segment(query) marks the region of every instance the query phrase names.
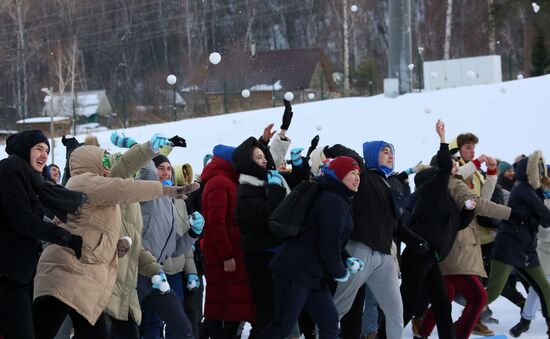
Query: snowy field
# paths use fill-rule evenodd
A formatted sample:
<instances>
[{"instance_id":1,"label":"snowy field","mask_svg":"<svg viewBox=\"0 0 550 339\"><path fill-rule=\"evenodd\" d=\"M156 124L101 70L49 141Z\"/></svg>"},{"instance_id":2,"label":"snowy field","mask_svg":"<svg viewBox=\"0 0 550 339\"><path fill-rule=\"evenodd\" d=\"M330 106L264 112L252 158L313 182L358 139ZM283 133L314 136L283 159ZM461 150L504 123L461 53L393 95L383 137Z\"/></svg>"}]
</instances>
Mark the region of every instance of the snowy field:
<instances>
[{"instance_id":1,"label":"snowy field","mask_svg":"<svg viewBox=\"0 0 550 339\"><path fill-rule=\"evenodd\" d=\"M476 150L478 155L484 153L511 162L519 154L527 154L539 148L550 158L550 108L548 104L548 96L550 92L550 76L539 77L494 84L408 94L392 99L380 95L372 97L356 97L322 101L294 105L294 118L287 134L292 140L292 147L300 146L307 149L313 136L320 134L320 146L341 143L355 149L361 154L363 141L383 139L394 144L396 149L396 169L403 170L422 160L426 164L438 148L438 139L434 129L435 122L439 117L446 122L448 140L462 132L474 132L481 140ZM196 173L200 173L203 156L212 151L213 146L220 143L236 146L248 136L260 136L265 126L273 121L276 127L280 126L283 108L278 107L204 118L189 119L175 122L127 129L125 133L140 142L146 141L155 133L161 132L169 137L178 134L187 140L188 148L176 148L170 155L173 164L191 163ZM491 307L500 324L491 324L490 328L498 334L508 334L508 330L519 320L519 310L505 299L499 298ZM540 316L532 322L530 331L520 338L547 338L545 321ZM122 151L110 143L110 131L95 134L102 146L112 152ZM55 163L63 168L65 160L65 149L57 138L55 150ZM455 320L462 308L454 303L453 313ZM410 323L405 332L405 337L412 337ZM0 158L6 157L4 147L0 147ZM83 141L85 136L79 134L76 139Z\"/></svg>"}]
</instances>

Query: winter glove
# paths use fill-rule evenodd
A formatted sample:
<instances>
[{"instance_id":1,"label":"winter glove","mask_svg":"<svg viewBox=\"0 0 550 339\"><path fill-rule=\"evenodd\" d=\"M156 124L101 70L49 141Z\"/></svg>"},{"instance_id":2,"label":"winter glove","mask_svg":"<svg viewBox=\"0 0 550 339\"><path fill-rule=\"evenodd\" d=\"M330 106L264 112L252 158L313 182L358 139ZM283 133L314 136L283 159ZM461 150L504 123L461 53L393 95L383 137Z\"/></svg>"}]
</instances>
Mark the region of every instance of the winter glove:
<instances>
[{"instance_id":1,"label":"winter glove","mask_svg":"<svg viewBox=\"0 0 550 339\"><path fill-rule=\"evenodd\" d=\"M125 256L128 252L131 246L132 240L127 236L124 237L118 240L117 245L117 252L118 258L121 258Z\"/></svg>"},{"instance_id":2,"label":"winter glove","mask_svg":"<svg viewBox=\"0 0 550 339\"><path fill-rule=\"evenodd\" d=\"M83 240L81 236L77 235L71 235L69 240L67 244L67 247L73 250L77 259L80 259L82 254L82 248Z\"/></svg>"},{"instance_id":3,"label":"winter glove","mask_svg":"<svg viewBox=\"0 0 550 339\"><path fill-rule=\"evenodd\" d=\"M201 234L205 223L205 219L198 211L194 211L189 217L189 221L192 231L199 235Z\"/></svg>"},{"instance_id":4,"label":"winter glove","mask_svg":"<svg viewBox=\"0 0 550 339\"><path fill-rule=\"evenodd\" d=\"M166 137L159 133L156 133L150 140L150 145L152 149L155 153L158 153L161 147L169 145L171 147L170 142Z\"/></svg>"},{"instance_id":5,"label":"winter glove","mask_svg":"<svg viewBox=\"0 0 550 339\"><path fill-rule=\"evenodd\" d=\"M169 179L167 179L163 181L160 183L164 186L173 186L173 182Z\"/></svg>"},{"instance_id":6,"label":"winter glove","mask_svg":"<svg viewBox=\"0 0 550 339\"><path fill-rule=\"evenodd\" d=\"M301 153L303 150L303 148L293 148L291 151L291 160L293 165L296 166L296 167L301 165L302 163L302 158Z\"/></svg>"},{"instance_id":7,"label":"winter glove","mask_svg":"<svg viewBox=\"0 0 550 339\"><path fill-rule=\"evenodd\" d=\"M282 124L280 128L282 130L288 130L289 126L290 126L293 115L292 107L290 103L290 102L285 99L283 100L285 107L285 108L282 120Z\"/></svg>"},{"instance_id":8,"label":"winter glove","mask_svg":"<svg viewBox=\"0 0 550 339\"><path fill-rule=\"evenodd\" d=\"M187 275L187 282L186 286L188 290L194 290L199 288L200 286L200 280L197 274L193 273Z\"/></svg>"},{"instance_id":9,"label":"winter glove","mask_svg":"<svg viewBox=\"0 0 550 339\"><path fill-rule=\"evenodd\" d=\"M420 254L427 253L430 248L429 244L428 243L425 239L418 237L420 238L411 242L407 243L407 246L411 246L411 248L415 253Z\"/></svg>"},{"instance_id":10,"label":"winter glove","mask_svg":"<svg viewBox=\"0 0 550 339\"><path fill-rule=\"evenodd\" d=\"M152 288L157 290L162 294L164 294L170 292L170 287L165 274L162 270L159 272L151 278L152 286Z\"/></svg>"},{"instance_id":11,"label":"winter glove","mask_svg":"<svg viewBox=\"0 0 550 339\"><path fill-rule=\"evenodd\" d=\"M272 184L277 185L283 187L283 178L279 172L280 171L274 170L269 170L267 174L267 178L268 184Z\"/></svg>"},{"instance_id":12,"label":"winter glove","mask_svg":"<svg viewBox=\"0 0 550 339\"><path fill-rule=\"evenodd\" d=\"M361 260L357 258L353 257L348 257L346 260L345 265L349 273L353 274L358 272L362 270L364 266L364 262Z\"/></svg>"},{"instance_id":13,"label":"winter glove","mask_svg":"<svg viewBox=\"0 0 550 339\"><path fill-rule=\"evenodd\" d=\"M511 211L509 219L510 220L517 222L522 225L530 225L531 221L532 218L527 214L516 209L512 208Z\"/></svg>"},{"instance_id":14,"label":"winter glove","mask_svg":"<svg viewBox=\"0 0 550 339\"><path fill-rule=\"evenodd\" d=\"M124 133L120 134L116 131L111 133L111 143L115 145L122 148L129 148L135 144L137 143L134 139L130 137L126 137Z\"/></svg>"},{"instance_id":15,"label":"winter glove","mask_svg":"<svg viewBox=\"0 0 550 339\"><path fill-rule=\"evenodd\" d=\"M75 148L79 146L80 145L76 138L71 135L64 135L61 140L63 145L66 147L70 147Z\"/></svg>"},{"instance_id":16,"label":"winter glove","mask_svg":"<svg viewBox=\"0 0 550 339\"><path fill-rule=\"evenodd\" d=\"M550 190L544 190L544 194L543 192L545 199L550 199Z\"/></svg>"},{"instance_id":17,"label":"winter glove","mask_svg":"<svg viewBox=\"0 0 550 339\"><path fill-rule=\"evenodd\" d=\"M206 154L203 158L203 168L206 167L206 166L208 163L213 157L213 155L211 154Z\"/></svg>"},{"instance_id":18,"label":"winter glove","mask_svg":"<svg viewBox=\"0 0 550 339\"><path fill-rule=\"evenodd\" d=\"M342 277L337 278L333 278L336 282L343 283L347 281L348 281L348 280L350 276L350 272L347 270L346 269L346 274Z\"/></svg>"},{"instance_id":19,"label":"winter glove","mask_svg":"<svg viewBox=\"0 0 550 339\"><path fill-rule=\"evenodd\" d=\"M175 136L169 139L168 139L172 144L173 147L187 147L186 140L183 138L177 135L175 135Z\"/></svg>"},{"instance_id":20,"label":"winter glove","mask_svg":"<svg viewBox=\"0 0 550 339\"><path fill-rule=\"evenodd\" d=\"M414 174L412 173L417 173L420 167L421 167L422 161L421 161L418 163L413 167L406 169L405 172L406 173L409 175Z\"/></svg>"},{"instance_id":21,"label":"winter glove","mask_svg":"<svg viewBox=\"0 0 550 339\"><path fill-rule=\"evenodd\" d=\"M317 148L319 141L319 135L316 135L316 136L312 138L310 146L308 149L307 154L306 156L309 157L313 151L314 150Z\"/></svg>"},{"instance_id":22,"label":"winter glove","mask_svg":"<svg viewBox=\"0 0 550 339\"><path fill-rule=\"evenodd\" d=\"M198 189L199 189L200 185L198 183L194 182L194 183L188 185L182 186L163 186L163 191L165 196L168 196L173 199L180 199L187 195L188 194Z\"/></svg>"}]
</instances>

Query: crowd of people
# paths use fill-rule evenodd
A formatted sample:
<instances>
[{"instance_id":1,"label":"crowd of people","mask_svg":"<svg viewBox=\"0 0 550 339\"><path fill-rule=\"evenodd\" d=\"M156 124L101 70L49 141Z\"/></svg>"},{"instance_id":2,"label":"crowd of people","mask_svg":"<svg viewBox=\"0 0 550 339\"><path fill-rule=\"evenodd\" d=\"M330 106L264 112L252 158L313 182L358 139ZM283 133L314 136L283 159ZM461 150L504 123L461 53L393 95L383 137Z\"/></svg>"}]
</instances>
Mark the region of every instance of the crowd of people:
<instances>
[{"instance_id":1,"label":"crowd of people","mask_svg":"<svg viewBox=\"0 0 550 339\"><path fill-rule=\"evenodd\" d=\"M364 141L362 155L341 144L321 146L316 135L308 147L293 147L288 133L294 112L287 100L279 131L268 125L260 137L249 136L239 145L216 145L204 159L204 167L198 176L190 164L171 164L170 153L174 147L188 147L185 138L156 134L141 145L131 137L113 131L110 142L127 151L110 155L91 135L81 145L75 137L63 136L67 157L64 171L54 164L47 164L50 144L41 131L31 129L11 135L6 142L7 157L0 162L0 338L94 338L155 339L159 338L240 339L245 323L251 323L250 338L265 339L299 338L344 339L403 338L403 329L410 321L416 339L429 337L435 325L440 339L464 339L473 334L491 336L495 318L489 304L501 295L517 305L519 322L509 330L515 338L526 332L540 307L550 334L550 230L550 180L543 154L539 150L508 162L485 155L475 156L478 137L467 131L448 141L443 120L434 124L439 146L429 166L420 164L399 172L394 166L395 148L389 141ZM273 214L292 213L289 223L298 231L287 237L274 229ZM452 322L452 301L464 306L461 316ZM516 288L519 282L529 291L526 299ZM410 191L409 176L414 175L414 192ZM305 186L312 192L306 199Z\"/></svg>"}]
</instances>

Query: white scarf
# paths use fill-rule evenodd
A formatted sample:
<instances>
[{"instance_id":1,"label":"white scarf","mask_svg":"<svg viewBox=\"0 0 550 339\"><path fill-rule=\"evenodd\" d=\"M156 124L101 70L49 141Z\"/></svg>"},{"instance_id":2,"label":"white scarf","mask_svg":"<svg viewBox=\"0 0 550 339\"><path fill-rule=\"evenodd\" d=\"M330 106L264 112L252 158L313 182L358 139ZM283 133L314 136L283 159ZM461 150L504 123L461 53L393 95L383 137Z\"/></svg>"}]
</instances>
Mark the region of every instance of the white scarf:
<instances>
[{"instance_id":1,"label":"white scarf","mask_svg":"<svg viewBox=\"0 0 550 339\"><path fill-rule=\"evenodd\" d=\"M258 179L257 177L241 173L239 177L239 183L242 184L247 184L258 187L266 187L267 189L267 181ZM288 195L289 194L291 190L283 176L283 187L284 187L286 191L286 195Z\"/></svg>"}]
</instances>

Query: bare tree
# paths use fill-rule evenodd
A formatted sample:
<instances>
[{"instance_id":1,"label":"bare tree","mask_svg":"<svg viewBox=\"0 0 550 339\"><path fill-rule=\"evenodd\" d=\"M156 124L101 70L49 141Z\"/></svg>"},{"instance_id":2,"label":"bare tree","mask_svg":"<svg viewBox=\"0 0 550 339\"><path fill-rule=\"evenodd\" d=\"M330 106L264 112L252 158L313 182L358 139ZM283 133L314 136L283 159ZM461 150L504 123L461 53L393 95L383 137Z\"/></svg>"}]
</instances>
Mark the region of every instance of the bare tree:
<instances>
[{"instance_id":1,"label":"bare tree","mask_svg":"<svg viewBox=\"0 0 550 339\"><path fill-rule=\"evenodd\" d=\"M452 30L453 8L453 0L447 0L446 16L445 27L444 51L444 55L443 58L446 59L450 59L450 51L452 34Z\"/></svg>"}]
</instances>

